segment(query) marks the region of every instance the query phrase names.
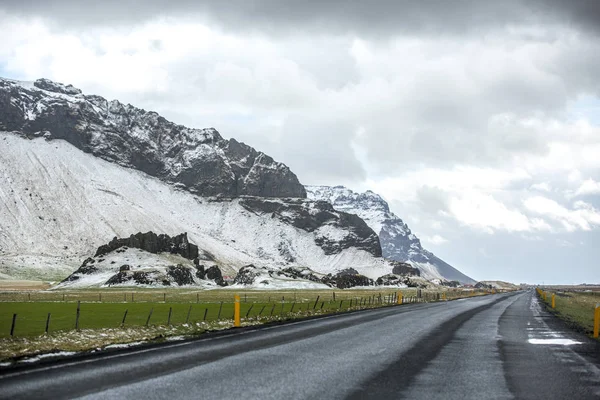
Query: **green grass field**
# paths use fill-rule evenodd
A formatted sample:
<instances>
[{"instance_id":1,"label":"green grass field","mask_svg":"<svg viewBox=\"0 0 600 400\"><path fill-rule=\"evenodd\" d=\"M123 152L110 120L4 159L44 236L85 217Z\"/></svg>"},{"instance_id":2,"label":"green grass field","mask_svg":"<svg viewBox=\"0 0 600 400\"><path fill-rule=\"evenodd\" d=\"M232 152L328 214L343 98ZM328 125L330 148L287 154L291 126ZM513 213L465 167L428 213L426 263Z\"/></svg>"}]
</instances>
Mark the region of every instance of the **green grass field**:
<instances>
[{"instance_id":1,"label":"green grass field","mask_svg":"<svg viewBox=\"0 0 600 400\"><path fill-rule=\"evenodd\" d=\"M170 325L176 325L186 323L194 323L204 321L233 320L234 303L203 303L199 304L181 303L80 303L79 329L116 328L121 326L126 310L125 326L145 326L149 318L149 326L169 325L169 310L171 310ZM12 302L0 304L0 337L9 337L13 314L17 314L14 333L14 337L34 336L44 334L48 313L50 313L50 321L49 332L64 331L75 329L77 302ZM296 302L247 303L241 302L240 306L242 319L252 319L257 317L270 318L292 317L296 317L321 313L345 311L351 308L350 300L330 301L309 302ZM358 304L353 300L351 309L358 309Z\"/></svg>"},{"instance_id":2,"label":"green grass field","mask_svg":"<svg viewBox=\"0 0 600 400\"><path fill-rule=\"evenodd\" d=\"M569 292L557 291L555 297L556 307L554 311L558 317L566 321L577 329L589 335L593 334L594 312L596 304L600 303L600 292ZM552 297L549 293L546 300L549 305Z\"/></svg>"},{"instance_id":3,"label":"green grass field","mask_svg":"<svg viewBox=\"0 0 600 400\"><path fill-rule=\"evenodd\" d=\"M241 318L289 317L292 311L296 316L311 315L317 312L324 313L379 306L389 304L396 295L402 295L406 302L416 301L417 289L389 290L330 290L256 291L235 292L225 289L221 290L199 291L180 289L161 291L146 289L125 290L121 289L97 289L73 291L24 291L0 292L0 338L10 336L13 315L17 314L13 337L24 337L44 334L48 315L50 314L49 332L64 331L75 329L77 303L80 302L79 329L111 328L120 326L126 311L125 326L166 325L175 325L190 322L228 320L233 319L233 295L238 294L241 299ZM446 296L447 300L465 296L465 292L449 290L443 294L422 290L422 301L436 301ZM169 321L169 308L172 316ZM151 309L152 314L148 322Z\"/></svg>"}]
</instances>

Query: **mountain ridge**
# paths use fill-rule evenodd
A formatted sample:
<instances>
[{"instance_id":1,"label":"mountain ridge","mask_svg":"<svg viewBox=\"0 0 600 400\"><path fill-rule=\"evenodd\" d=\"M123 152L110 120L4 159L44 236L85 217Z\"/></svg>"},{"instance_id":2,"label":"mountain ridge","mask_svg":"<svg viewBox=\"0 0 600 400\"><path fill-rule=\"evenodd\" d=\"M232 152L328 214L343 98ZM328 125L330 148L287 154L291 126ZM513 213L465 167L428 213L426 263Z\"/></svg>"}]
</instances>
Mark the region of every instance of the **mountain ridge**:
<instances>
[{"instance_id":1,"label":"mountain ridge","mask_svg":"<svg viewBox=\"0 0 600 400\"><path fill-rule=\"evenodd\" d=\"M369 190L363 193L357 193L343 186L314 186L306 185L308 199L330 201L333 207L337 210L356 214L366 222L379 236L382 249L382 254L384 258L402 262L408 262L419 268L423 276L429 279L443 278L451 281L456 280L462 283L475 283L476 281L462 273L429 251L423 248L418 237L414 235L406 223L391 211L386 201L379 195Z\"/></svg>"},{"instance_id":2,"label":"mountain ridge","mask_svg":"<svg viewBox=\"0 0 600 400\"><path fill-rule=\"evenodd\" d=\"M23 82L0 78L0 131L15 131L27 136L42 136L48 139L63 139L83 151L123 166L133 168L202 196L218 196L236 197L242 195L265 197L306 197L305 191L294 173L284 164L273 160L270 156L234 139L224 140L215 128L194 129L172 123L153 111L147 111L115 100L109 101L98 95L84 95L78 88L44 79L39 79L34 82Z\"/></svg>"}]
</instances>

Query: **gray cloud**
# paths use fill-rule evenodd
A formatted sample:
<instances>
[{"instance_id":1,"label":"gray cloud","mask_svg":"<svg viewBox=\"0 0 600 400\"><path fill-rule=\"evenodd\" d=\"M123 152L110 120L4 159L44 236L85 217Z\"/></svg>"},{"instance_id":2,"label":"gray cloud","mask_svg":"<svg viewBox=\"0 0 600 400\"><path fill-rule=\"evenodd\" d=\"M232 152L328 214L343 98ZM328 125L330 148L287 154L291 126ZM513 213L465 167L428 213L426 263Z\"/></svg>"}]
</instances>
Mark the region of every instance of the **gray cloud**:
<instances>
[{"instance_id":1,"label":"gray cloud","mask_svg":"<svg viewBox=\"0 0 600 400\"><path fill-rule=\"evenodd\" d=\"M425 185L417 189L416 193L420 208L425 212L431 214L436 214L440 211L448 211L448 194L439 188Z\"/></svg>"},{"instance_id":2,"label":"gray cloud","mask_svg":"<svg viewBox=\"0 0 600 400\"><path fill-rule=\"evenodd\" d=\"M301 178L306 184L327 184L335 181L341 184L348 184L354 182L363 182L366 178L366 172L355 156L352 148L347 138L353 127L341 121L336 122L320 121L300 116L293 116L287 119L281 130L286 133L282 137L280 159L284 160L293 170L303 171Z\"/></svg>"},{"instance_id":3,"label":"gray cloud","mask_svg":"<svg viewBox=\"0 0 600 400\"><path fill-rule=\"evenodd\" d=\"M192 18L207 16L230 29L249 29L263 31L284 31L289 32L309 30L341 33L352 32L380 34L401 33L406 34L421 33L442 34L470 32L513 24L559 23L572 25L598 32L600 28L600 3L594 0L515 0L493 1L467 0L454 2L443 0L423 0L419 1L381 0L374 2L367 2L360 0L307 0L303 1L257 0L204 1L194 0L147 0L142 4L135 0L106 0L99 2L81 2L70 0L5 0L1 6L8 11L51 18L72 26L96 24L114 24L136 22L162 16L188 16Z\"/></svg>"}]
</instances>

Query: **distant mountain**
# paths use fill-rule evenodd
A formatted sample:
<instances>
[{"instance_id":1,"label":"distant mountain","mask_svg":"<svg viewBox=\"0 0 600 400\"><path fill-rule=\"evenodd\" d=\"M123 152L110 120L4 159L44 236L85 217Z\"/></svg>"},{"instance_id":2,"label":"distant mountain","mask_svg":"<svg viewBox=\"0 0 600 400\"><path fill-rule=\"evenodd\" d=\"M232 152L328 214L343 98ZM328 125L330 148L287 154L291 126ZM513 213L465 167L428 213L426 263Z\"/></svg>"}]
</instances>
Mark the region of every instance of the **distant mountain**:
<instances>
[{"instance_id":1,"label":"distant mountain","mask_svg":"<svg viewBox=\"0 0 600 400\"><path fill-rule=\"evenodd\" d=\"M83 94L76 88L42 79L31 83L0 79L0 278L62 280L74 271L101 246L115 237L126 238L135 233L152 231L158 234L185 233L201 252L209 253L223 274L230 277L249 264L270 269L309 268L319 274L336 274L351 268L373 280L392 272L394 266L382 258L379 237L364 221L355 215L336 210L327 202L306 199L306 191L287 166L252 148L233 139L224 140L215 129L192 129L171 123L157 114L96 96Z\"/></svg>"},{"instance_id":2,"label":"distant mountain","mask_svg":"<svg viewBox=\"0 0 600 400\"><path fill-rule=\"evenodd\" d=\"M305 186L308 198L312 200L321 200L330 202L336 210L355 214L361 218L379 235L383 257L391 260L408 262L419 269L422 276L428 279L442 278L471 284L476 282L422 247L420 241L400 218L390 211L388 204L382 197L371 191L363 193L357 193L342 186L331 187L327 186Z\"/></svg>"}]
</instances>

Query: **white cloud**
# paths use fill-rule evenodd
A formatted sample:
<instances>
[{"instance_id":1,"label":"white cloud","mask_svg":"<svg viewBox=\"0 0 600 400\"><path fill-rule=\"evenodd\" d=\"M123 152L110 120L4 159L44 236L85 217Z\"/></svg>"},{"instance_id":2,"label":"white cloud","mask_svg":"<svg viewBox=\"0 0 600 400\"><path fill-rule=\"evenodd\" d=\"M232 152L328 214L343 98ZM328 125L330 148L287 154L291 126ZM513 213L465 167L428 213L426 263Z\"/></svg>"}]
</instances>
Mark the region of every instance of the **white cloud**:
<instances>
[{"instance_id":1,"label":"white cloud","mask_svg":"<svg viewBox=\"0 0 600 400\"><path fill-rule=\"evenodd\" d=\"M425 244L440 245L448 242L448 240L440 235L436 234L432 236L423 236L421 239Z\"/></svg>"},{"instance_id":2,"label":"white cloud","mask_svg":"<svg viewBox=\"0 0 600 400\"><path fill-rule=\"evenodd\" d=\"M575 192L575 196L591 195L600 194L600 182L597 182L592 179L588 179L584 181L583 182Z\"/></svg>"},{"instance_id":3,"label":"white cloud","mask_svg":"<svg viewBox=\"0 0 600 400\"><path fill-rule=\"evenodd\" d=\"M524 206L531 212L554 220L560 223L567 231L571 232L579 230L585 231L589 231L595 226L600 226L600 211L596 210L593 206L585 202L579 201L574 204L575 209L569 209L561 205L555 201L541 196L535 196L529 198L524 201Z\"/></svg>"},{"instance_id":4,"label":"white cloud","mask_svg":"<svg viewBox=\"0 0 600 400\"><path fill-rule=\"evenodd\" d=\"M462 194L451 199L449 209L453 217L462 224L491 233L495 230L503 230L511 232L538 231L536 230L547 231L551 229L549 225L541 219L531 219L519 211L514 209L510 209L490 195L470 191Z\"/></svg>"},{"instance_id":5,"label":"white cloud","mask_svg":"<svg viewBox=\"0 0 600 400\"><path fill-rule=\"evenodd\" d=\"M530 188L534 190L546 192L550 192L551 190L551 186L546 182L539 182L541 183L536 183L530 186Z\"/></svg>"},{"instance_id":6,"label":"white cloud","mask_svg":"<svg viewBox=\"0 0 600 400\"><path fill-rule=\"evenodd\" d=\"M411 202L419 201L419 189L425 189L431 196L435 190L440 193L459 193L469 190L476 190L486 194L501 191L516 183L529 181L531 177L524 169L510 169L506 170L462 165L458 165L448 169L425 167L410 170L398 171L395 177L368 181L366 185L387 198Z\"/></svg>"}]
</instances>

